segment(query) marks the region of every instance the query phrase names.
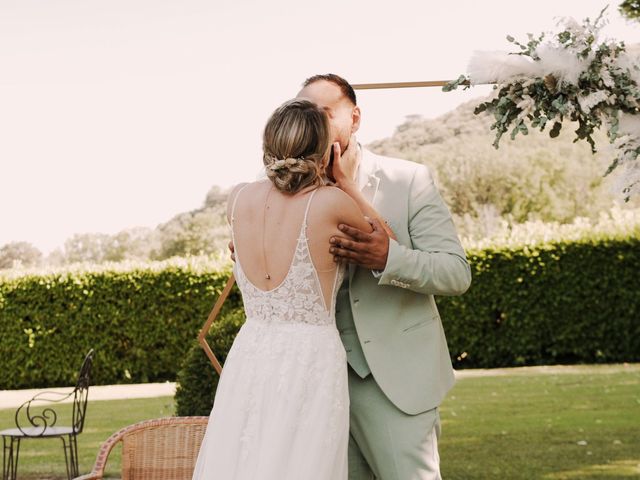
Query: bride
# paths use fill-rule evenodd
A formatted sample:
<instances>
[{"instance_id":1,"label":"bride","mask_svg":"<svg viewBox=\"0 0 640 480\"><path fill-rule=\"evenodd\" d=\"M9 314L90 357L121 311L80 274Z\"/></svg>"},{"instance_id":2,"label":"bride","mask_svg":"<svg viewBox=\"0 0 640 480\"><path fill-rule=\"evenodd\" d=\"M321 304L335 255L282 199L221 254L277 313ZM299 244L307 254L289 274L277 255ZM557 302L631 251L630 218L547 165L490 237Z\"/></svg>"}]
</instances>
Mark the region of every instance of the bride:
<instances>
[{"instance_id":1,"label":"bride","mask_svg":"<svg viewBox=\"0 0 640 480\"><path fill-rule=\"evenodd\" d=\"M356 193L352 197L339 188L326 185L329 175L339 184L343 173L333 165L328 168L332 152L335 165L341 161L339 144L331 144L331 129L325 112L310 101L296 99L286 102L273 113L264 129L263 156L267 179L239 185L231 192L227 211L235 252L234 274L242 294L247 319L228 354L194 472L193 479L256 480L346 480L349 427L349 407L346 354L335 324L335 296L343 279L345 265L336 263L329 249L329 238L339 234L338 225L344 223L369 232L372 228L363 215L380 218L367 201ZM358 148L354 140L347 149Z\"/></svg>"}]
</instances>

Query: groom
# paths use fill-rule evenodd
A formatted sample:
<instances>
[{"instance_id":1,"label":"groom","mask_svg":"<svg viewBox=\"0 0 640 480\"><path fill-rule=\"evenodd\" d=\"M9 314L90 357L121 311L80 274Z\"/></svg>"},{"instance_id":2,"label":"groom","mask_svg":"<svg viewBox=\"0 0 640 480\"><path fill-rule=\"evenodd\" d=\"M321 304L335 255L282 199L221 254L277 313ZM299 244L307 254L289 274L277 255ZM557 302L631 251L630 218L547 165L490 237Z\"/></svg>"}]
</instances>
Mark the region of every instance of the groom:
<instances>
[{"instance_id":1,"label":"groom","mask_svg":"<svg viewBox=\"0 0 640 480\"><path fill-rule=\"evenodd\" d=\"M332 239L331 253L350 263L349 274L337 295L336 320L348 357L350 405L349 480L379 479L396 480L440 479L438 440L440 432L439 405L455 380L442 324L433 295L460 295L468 289L471 281L470 269L449 213L426 166L412 162L380 156L359 147L352 136L359 128L361 115L354 91L347 81L336 75L315 75L306 80L298 96L310 99L325 109L329 116L334 142L339 141L343 154L331 164L333 179L346 178L357 181L362 191L397 236L398 241L389 238L380 224L373 220L374 231L370 235L347 225L341 226L343 234Z\"/></svg>"}]
</instances>

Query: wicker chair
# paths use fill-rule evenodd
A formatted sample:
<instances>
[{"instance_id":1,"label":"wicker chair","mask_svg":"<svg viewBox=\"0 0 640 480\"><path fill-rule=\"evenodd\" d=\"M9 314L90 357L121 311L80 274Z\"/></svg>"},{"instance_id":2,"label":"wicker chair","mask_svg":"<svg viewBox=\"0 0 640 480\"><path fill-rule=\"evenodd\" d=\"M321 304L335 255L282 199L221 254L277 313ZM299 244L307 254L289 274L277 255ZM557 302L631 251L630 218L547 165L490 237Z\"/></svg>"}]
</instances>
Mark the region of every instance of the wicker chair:
<instances>
[{"instance_id":1,"label":"wicker chair","mask_svg":"<svg viewBox=\"0 0 640 480\"><path fill-rule=\"evenodd\" d=\"M122 480L191 480L200 447L209 418L205 416L195 416L191 417L170 417L144 421L125 427L114 434L103 443L99 451L95 464L91 473L78 477L74 480L102 480L109 454L118 443L122 441L122 457L121 476Z\"/></svg>"}]
</instances>

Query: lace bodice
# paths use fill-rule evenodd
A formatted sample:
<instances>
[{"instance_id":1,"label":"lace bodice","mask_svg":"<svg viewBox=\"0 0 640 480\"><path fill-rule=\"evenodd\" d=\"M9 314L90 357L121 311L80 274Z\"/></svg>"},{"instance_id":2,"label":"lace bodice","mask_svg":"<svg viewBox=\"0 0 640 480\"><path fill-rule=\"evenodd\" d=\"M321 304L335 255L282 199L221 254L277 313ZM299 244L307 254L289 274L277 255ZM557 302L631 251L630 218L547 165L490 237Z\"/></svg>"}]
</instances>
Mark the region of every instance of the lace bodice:
<instances>
[{"instance_id":1,"label":"lace bodice","mask_svg":"<svg viewBox=\"0 0 640 480\"><path fill-rule=\"evenodd\" d=\"M284 279L277 287L266 291L258 288L250 282L242 269L238 249L235 250L236 260L233 268L235 277L242 294L246 316L248 321L252 320L267 323L298 323L314 325L329 325L335 323L335 304L337 289L344 277L345 268L341 265L337 267L332 288L331 305L327 307L316 268L313 264L307 238L307 216L311 202L317 190L314 190L308 199L303 220L298 237L292 262ZM246 186L239 190L233 202L231 214L231 224L232 236L235 246L234 224L236 203L239 195Z\"/></svg>"}]
</instances>

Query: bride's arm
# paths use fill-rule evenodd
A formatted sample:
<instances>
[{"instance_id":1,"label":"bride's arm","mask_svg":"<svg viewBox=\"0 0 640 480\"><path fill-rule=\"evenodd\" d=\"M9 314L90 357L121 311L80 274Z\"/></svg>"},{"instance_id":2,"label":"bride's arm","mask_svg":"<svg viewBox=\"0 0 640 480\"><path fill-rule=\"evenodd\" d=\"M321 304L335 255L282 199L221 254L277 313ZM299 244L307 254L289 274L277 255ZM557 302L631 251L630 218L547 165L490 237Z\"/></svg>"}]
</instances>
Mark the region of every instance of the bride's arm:
<instances>
[{"instance_id":1,"label":"bride's arm","mask_svg":"<svg viewBox=\"0 0 640 480\"><path fill-rule=\"evenodd\" d=\"M368 201L354 182L349 183L351 184L338 186L339 188L349 195L356 203L365 216L372 220L377 220L387 235L397 241L396 235L386 223L382 217Z\"/></svg>"},{"instance_id":2,"label":"bride's arm","mask_svg":"<svg viewBox=\"0 0 640 480\"><path fill-rule=\"evenodd\" d=\"M337 226L344 224L354 227L366 233L371 233L373 230L371 223L367 221L365 214L354 199L341 189L337 187L329 187L332 192L333 204L330 208L334 213Z\"/></svg>"},{"instance_id":3,"label":"bride's arm","mask_svg":"<svg viewBox=\"0 0 640 480\"><path fill-rule=\"evenodd\" d=\"M334 153L334 159L332 172L336 182L336 186L349 195L355 202L365 216L372 220L377 220L386 234L391 238L397 240L396 235L386 223L384 219L362 193L355 179L355 172L358 162L354 162L352 156L360 156L361 154L356 142L355 135L352 135L349 146L345 151L344 155L341 155L339 142L333 145Z\"/></svg>"}]
</instances>

